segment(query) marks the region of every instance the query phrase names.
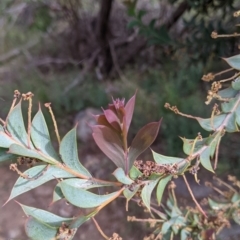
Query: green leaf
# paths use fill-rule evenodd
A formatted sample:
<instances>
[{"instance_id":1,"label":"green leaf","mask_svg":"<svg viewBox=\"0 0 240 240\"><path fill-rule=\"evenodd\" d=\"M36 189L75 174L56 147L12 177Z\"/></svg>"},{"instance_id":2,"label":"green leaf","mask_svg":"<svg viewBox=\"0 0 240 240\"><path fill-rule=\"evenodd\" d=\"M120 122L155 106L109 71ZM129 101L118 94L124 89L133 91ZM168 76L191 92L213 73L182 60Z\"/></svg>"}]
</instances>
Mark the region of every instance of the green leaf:
<instances>
[{"instance_id":1,"label":"green leaf","mask_svg":"<svg viewBox=\"0 0 240 240\"><path fill-rule=\"evenodd\" d=\"M216 147L221 138L221 134L218 132L216 132L214 133L208 137L201 140L196 141L195 143L194 150L193 149L193 144L195 140L193 139L180 138L182 139L184 144L183 146L183 150L185 154L189 155L197 152L205 146L210 146L211 150L211 152L210 156L213 157Z\"/></svg>"},{"instance_id":2,"label":"green leaf","mask_svg":"<svg viewBox=\"0 0 240 240\"><path fill-rule=\"evenodd\" d=\"M200 161L203 167L210 171L214 173L214 171L212 167L211 160L210 162L211 149L210 147L206 147L206 148L200 155Z\"/></svg>"},{"instance_id":3,"label":"green leaf","mask_svg":"<svg viewBox=\"0 0 240 240\"><path fill-rule=\"evenodd\" d=\"M236 121L235 115L237 114L233 113L229 113L228 115L228 119L227 123L225 127L226 132L232 133L235 132L239 131L238 128Z\"/></svg>"},{"instance_id":4,"label":"green leaf","mask_svg":"<svg viewBox=\"0 0 240 240\"><path fill-rule=\"evenodd\" d=\"M157 179L153 181L152 181L144 186L141 193L141 197L143 201L144 205L145 204L149 211L151 211L150 205L151 201L149 200L151 200L151 196L152 192L159 180L159 178Z\"/></svg>"},{"instance_id":5,"label":"green leaf","mask_svg":"<svg viewBox=\"0 0 240 240\"><path fill-rule=\"evenodd\" d=\"M240 194L236 192L235 192L232 197L231 200L232 203L237 203L235 202L240 201Z\"/></svg>"},{"instance_id":6,"label":"green leaf","mask_svg":"<svg viewBox=\"0 0 240 240\"><path fill-rule=\"evenodd\" d=\"M18 179L14 185L9 198L7 202L19 195L26 192L31 190L53 179L64 178L70 178L74 177L74 176L67 172L61 169L56 166L39 165L31 168L24 172L24 175L27 175L31 180L20 177Z\"/></svg>"},{"instance_id":7,"label":"green leaf","mask_svg":"<svg viewBox=\"0 0 240 240\"><path fill-rule=\"evenodd\" d=\"M103 195L99 195L92 193L80 188L72 186L63 181L60 185L62 190L63 194L68 201L69 202L73 205L82 208L93 208L99 206L105 202L113 197L117 192L114 192L110 194Z\"/></svg>"},{"instance_id":8,"label":"green leaf","mask_svg":"<svg viewBox=\"0 0 240 240\"><path fill-rule=\"evenodd\" d=\"M31 137L34 144L37 149L42 152L49 157L54 159L60 161L60 159L54 149L52 145L49 133L48 128L41 110L39 107L39 110L35 116L32 121L31 133Z\"/></svg>"},{"instance_id":9,"label":"green leaf","mask_svg":"<svg viewBox=\"0 0 240 240\"><path fill-rule=\"evenodd\" d=\"M10 160L16 159L17 156L12 154L7 153L8 149L2 148L0 148L0 163Z\"/></svg>"},{"instance_id":10,"label":"green leaf","mask_svg":"<svg viewBox=\"0 0 240 240\"><path fill-rule=\"evenodd\" d=\"M181 235L181 240L185 240L189 238L190 234L190 232L185 229L183 229L182 228L181 233L180 237Z\"/></svg>"},{"instance_id":11,"label":"green leaf","mask_svg":"<svg viewBox=\"0 0 240 240\"><path fill-rule=\"evenodd\" d=\"M173 221L172 229L175 234L175 235L179 234L179 232L185 225L186 227L186 220L185 218L181 216L176 216L178 217L175 217L172 219Z\"/></svg>"},{"instance_id":12,"label":"green leaf","mask_svg":"<svg viewBox=\"0 0 240 240\"><path fill-rule=\"evenodd\" d=\"M132 168L130 170L129 175L131 179L135 180L139 177L143 175L144 174L140 171L134 166L132 166Z\"/></svg>"},{"instance_id":13,"label":"green leaf","mask_svg":"<svg viewBox=\"0 0 240 240\"><path fill-rule=\"evenodd\" d=\"M211 209L215 210L219 210L228 208L230 205L229 203L219 203L209 198L208 197L208 201L210 208L211 206Z\"/></svg>"},{"instance_id":14,"label":"green leaf","mask_svg":"<svg viewBox=\"0 0 240 240\"><path fill-rule=\"evenodd\" d=\"M130 189L131 188L126 188L123 192L123 194L126 198L128 201L136 194L140 187L139 185L135 185Z\"/></svg>"},{"instance_id":15,"label":"green leaf","mask_svg":"<svg viewBox=\"0 0 240 240\"><path fill-rule=\"evenodd\" d=\"M87 179L71 178L72 179L68 179L64 180L64 182L73 187L84 189L98 188L99 187L111 186L110 184L104 183L99 183L90 179L88 181ZM63 198L64 198L64 196L61 189L61 183L58 183L55 188L53 194L53 200L51 204Z\"/></svg>"},{"instance_id":16,"label":"green leaf","mask_svg":"<svg viewBox=\"0 0 240 240\"><path fill-rule=\"evenodd\" d=\"M218 95L222 97L223 98L233 98L237 96L235 95L237 95L239 91L236 90L231 87L233 86L231 86L218 92Z\"/></svg>"},{"instance_id":17,"label":"green leaf","mask_svg":"<svg viewBox=\"0 0 240 240\"><path fill-rule=\"evenodd\" d=\"M9 114L9 116L7 122L7 128L13 139L17 139L22 145L27 146L28 146L28 138L26 130L24 124L21 107L21 100L12 110ZM31 142L30 143L30 147L33 148L33 146Z\"/></svg>"},{"instance_id":18,"label":"green leaf","mask_svg":"<svg viewBox=\"0 0 240 240\"><path fill-rule=\"evenodd\" d=\"M51 240L55 239L56 235L57 235L58 229L42 223L31 217L29 217L26 222L25 226L25 230L27 235L30 239L37 240Z\"/></svg>"},{"instance_id":19,"label":"green leaf","mask_svg":"<svg viewBox=\"0 0 240 240\"><path fill-rule=\"evenodd\" d=\"M235 112L236 122L238 125L239 127L240 125L240 105L239 105L236 110Z\"/></svg>"},{"instance_id":20,"label":"green leaf","mask_svg":"<svg viewBox=\"0 0 240 240\"><path fill-rule=\"evenodd\" d=\"M72 222L69 227L71 229L76 229L78 228L84 223L93 217L99 212L96 211L94 211L92 212L86 216L80 216L75 218Z\"/></svg>"},{"instance_id":21,"label":"green leaf","mask_svg":"<svg viewBox=\"0 0 240 240\"><path fill-rule=\"evenodd\" d=\"M91 175L87 170L80 162L78 156L77 144L76 135L76 127L75 127L65 135L60 144L60 154L63 161L69 168L73 169L86 176L92 177L91 176Z\"/></svg>"},{"instance_id":22,"label":"green leaf","mask_svg":"<svg viewBox=\"0 0 240 240\"><path fill-rule=\"evenodd\" d=\"M41 155L41 152L39 152L33 149L28 149L28 148L18 144L12 144L9 149L9 153L16 154L16 155L25 156L42 160L43 161L52 164L54 164L59 163L54 159L45 157L44 155Z\"/></svg>"},{"instance_id":23,"label":"green leaf","mask_svg":"<svg viewBox=\"0 0 240 240\"><path fill-rule=\"evenodd\" d=\"M174 164L184 160L183 158L171 157L162 155L157 153L152 150L153 157L156 163L161 164Z\"/></svg>"},{"instance_id":24,"label":"green leaf","mask_svg":"<svg viewBox=\"0 0 240 240\"><path fill-rule=\"evenodd\" d=\"M137 157L149 147L154 141L157 136L160 127L161 121L161 120L158 122L153 122L146 125L138 131L138 132L133 140L131 145L129 149L128 157L129 165L129 169L131 168L133 164Z\"/></svg>"},{"instance_id":25,"label":"green leaf","mask_svg":"<svg viewBox=\"0 0 240 240\"><path fill-rule=\"evenodd\" d=\"M119 182L123 183L124 184L129 185L133 183L134 181L127 176L125 174L123 169L121 168L117 168L113 173L113 174Z\"/></svg>"},{"instance_id":26,"label":"green leaf","mask_svg":"<svg viewBox=\"0 0 240 240\"><path fill-rule=\"evenodd\" d=\"M2 127L0 124L0 147L5 148L9 148L11 144L15 143L15 141L4 132Z\"/></svg>"},{"instance_id":27,"label":"green leaf","mask_svg":"<svg viewBox=\"0 0 240 240\"><path fill-rule=\"evenodd\" d=\"M215 116L211 119L212 118L205 119L201 118L197 118L198 121L202 128L206 130L207 131L214 131L219 127L220 127L223 122L225 119L227 115L228 114L223 114Z\"/></svg>"},{"instance_id":28,"label":"green leaf","mask_svg":"<svg viewBox=\"0 0 240 240\"><path fill-rule=\"evenodd\" d=\"M165 164L177 164L178 169L177 170L177 174L181 175L186 169L189 165L189 163L186 159L174 157L165 156L157 153L153 151L152 150L153 157L156 162L157 163L162 165Z\"/></svg>"},{"instance_id":29,"label":"green leaf","mask_svg":"<svg viewBox=\"0 0 240 240\"><path fill-rule=\"evenodd\" d=\"M231 85L232 83L232 88L238 91L240 90L240 77L239 77L233 81L232 81Z\"/></svg>"},{"instance_id":30,"label":"green leaf","mask_svg":"<svg viewBox=\"0 0 240 240\"><path fill-rule=\"evenodd\" d=\"M59 182L55 187L54 191L53 192L53 197L52 201L50 205L54 203L59 200L63 199L64 197L64 196L61 189Z\"/></svg>"},{"instance_id":31,"label":"green leaf","mask_svg":"<svg viewBox=\"0 0 240 240\"><path fill-rule=\"evenodd\" d=\"M240 97L236 97L232 99L231 99L227 102L225 102L221 104L221 108L224 113L228 113L233 111L232 110L234 107L239 98Z\"/></svg>"},{"instance_id":32,"label":"green leaf","mask_svg":"<svg viewBox=\"0 0 240 240\"><path fill-rule=\"evenodd\" d=\"M232 216L233 220L238 224L240 225L240 212L239 207L237 210L236 208L234 212L233 210Z\"/></svg>"},{"instance_id":33,"label":"green leaf","mask_svg":"<svg viewBox=\"0 0 240 240\"><path fill-rule=\"evenodd\" d=\"M170 180L171 180L172 176L167 176L167 177L160 179L160 180L157 187L157 191L156 193L157 197L158 205L160 205L162 198L162 196L166 186Z\"/></svg>"},{"instance_id":34,"label":"green leaf","mask_svg":"<svg viewBox=\"0 0 240 240\"><path fill-rule=\"evenodd\" d=\"M27 206L19 203L19 204L22 208L24 212L27 216L30 216L39 221L52 227L59 227L61 226L63 222L67 224L71 222L74 219L72 218L64 218L49 212L41 209L39 209L32 207Z\"/></svg>"},{"instance_id":35,"label":"green leaf","mask_svg":"<svg viewBox=\"0 0 240 240\"><path fill-rule=\"evenodd\" d=\"M233 68L237 70L240 70L240 54L227 58L223 58L223 60L224 60Z\"/></svg>"},{"instance_id":36,"label":"green leaf","mask_svg":"<svg viewBox=\"0 0 240 240\"><path fill-rule=\"evenodd\" d=\"M166 234L168 232L172 225L172 222L171 221L167 221L163 223L161 230L162 234Z\"/></svg>"}]
</instances>

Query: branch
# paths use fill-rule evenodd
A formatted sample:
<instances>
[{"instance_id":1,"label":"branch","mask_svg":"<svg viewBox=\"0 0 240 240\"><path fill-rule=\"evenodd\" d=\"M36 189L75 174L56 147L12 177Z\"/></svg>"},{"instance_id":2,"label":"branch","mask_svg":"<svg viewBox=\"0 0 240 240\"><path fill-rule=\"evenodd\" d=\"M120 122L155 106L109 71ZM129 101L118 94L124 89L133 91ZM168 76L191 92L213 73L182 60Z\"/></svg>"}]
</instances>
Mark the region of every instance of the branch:
<instances>
[{"instance_id":1,"label":"branch","mask_svg":"<svg viewBox=\"0 0 240 240\"><path fill-rule=\"evenodd\" d=\"M169 20L164 24L167 29L169 30L178 20L184 13L184 12L190 8L190 7L187 1L185 1L181 3L178 7L173 13Z\"/></svg>"}]
</instances>

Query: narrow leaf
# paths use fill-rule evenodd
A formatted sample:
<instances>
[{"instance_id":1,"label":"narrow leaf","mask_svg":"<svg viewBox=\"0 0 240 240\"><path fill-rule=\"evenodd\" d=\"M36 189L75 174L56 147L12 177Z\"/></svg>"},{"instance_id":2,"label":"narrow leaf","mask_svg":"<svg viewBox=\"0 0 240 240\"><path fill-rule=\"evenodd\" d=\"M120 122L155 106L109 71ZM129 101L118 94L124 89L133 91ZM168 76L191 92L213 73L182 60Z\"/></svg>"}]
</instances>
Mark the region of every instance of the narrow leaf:
<instances>
[{"instance_id":1,"label":"narrow leaf","mask_svg":"<svg viewBox=\"0 0 240 240\"><path fill-rule=\"evenodd\" d=\"M236 97L236 96L239 91L232 88L234 87L231 86L229 87L219 91L218 94L220 96L223 98L232 98Z\"/></svg>"},{"instance_id":2,"label":"narrow leaf","mask_svg":"<svg viewBox=\"0 0 240 240\"><path fill-rule=\"evenodd\" d=\"M141 129L139 131L133 140L129 150L128 158L129 162L129 169L131 168L133 164L137 157L149 147L154 141L157 136L161 122L161 120L158 122L153 122L146 125Z\"/></svg>"},{"instance_id":3,"label":"narrow leaf","mask_svg":"<svg viewBox=\"0 0 240 240\"><path fill-rule=\"evenodd\" d=\"M64 182L73 187L84 189L88 189L102 187L110 186L110 184L105 184L99 183L90 179L88 181L87 179L71 178L72 179L68 179L64 180ZM63 198L64 198L64 196L61 189L61 183L58 183L55 188L53 194L53 200L51 204Z\"/></svg>"},{"instance_id":4,"label":"narrow leaf","mask_svg":"<svg viewBox=\"0 0 240 240\"><path fill-rule=\"evenodd\" d=\"M82 216L76 217L70 225L69 228L71 229L75 229L79 228L82 224L86 222L97 214L97 211L94 211L92 212L86 216Z\"/></svg>"},{"instance_id":5,"label":"narrow leaf","mask_svg":"<svg viewBox=\"0 0 240 240\"><path fill-rule=\"evenodd\" d=\"M208 197L208 202L210 207L212 208L210 209L216 210L225 209L229 207L230 207L231 204L227 203L219 203L209 198Z\"/></svg>"},{"instance_id":6,"label":"narrow leaf","mask_svg":"<svg viewBox=\"0 0 240 240\"><path fill-rule=\"evenodd\" d=\"M108 122L113 128L119 132L121 131L119 118L117 116L111 109L106 109L108 110L104 110L104 114Z\"/></svg>"},{"instance_id":7,"label":"narrow leaf","mask_svg":"<svg viewBox=\"0 0 240 240\"><path fill-rule=\"evenodd\" d=\"M140 187L140 185L135 185L130 189L131 188L126 188L123 192L123 194L126 198L128 201L136 194Z\"/></svg>"},{"instance_id":8,"label":"narrow leaf","mask_svg":"<svg viewBox=\"0 0 240 240\"><path fill-rule=\"evenodd\" d=\"M30 239L37 240L51 240L55 239L56 235L57 235L58 229L42 223L35 219L31 217L29 217L26 222L25 226L25 230L27 235Z\"/></svg>"},{"instance_id":9,"label":"narrow leaf","mask_svg":"<svg viewBox=\"0 0 240 240\"><path fill-rule=\"evenodd\" d=\"M235 222L239 225L240 225L240 218L239 209L235 209L232 214L232 217Z\"/></svg>"},{"instance_id":10,"label":"narrow leaf","mask_svg":"<svg viewBox=\"0 0 240 240\"><path fill-rule=\"evenodd\" d=\"M31 136L33 142L35 146L38 150L42 152L46 155L51 157L52 158L57 160L60 161L60 159L56 152L55 151L52 145L49 133L48 128L41 110L39 107L39 110L35 116L32 121Z\"/></svg>"},{"instance_id":11,"label":"narrow leaf","mask_svg":"<svg viewBox=\"0 0 240 240\"><path fill-rule=\"evenodd\" d=\"M19 203L19 204L22 208L24 212L27 216L30 216L43 223L44 224L46 224L52 227L59 227L61 226L63 222L67 224L71 222L74 219L72 218L64 218L49 212L41 209L39 209L32 207L27 206Z\"/></svg>"},{"instance_id":12,"label":"narrow leaf","mask_svg":"<svg viewBox=\"0 0 240 240\"><path fill-rule=\"evenodd\" d=\"M238 100L238 97L234 97L236 98L231 99L227 102L225 102L221 104L221 108L222 112L227 113L231 112L235 105Z\"/></svg>"},{"instance_id":13,"label":"narrow leaf","mask_svg":"<svg viewBox=\"0 0 240 240\"><path fill-rule=\"evenodd\" d=\"M113 174L119 182L123 183L124 184L129 185L133 183L133 180L129 178L129 177L125 175L124 170L121 168L117 168L113 173Z\"/></svg>"},{"instance_id":14,"label":"narrow leaf","mask_svg":"<svg viewBox=\"0 0 240 240\"><path fill-rule=\"evenodd\" d=\"M165 156L155 152L152 150L153 157L156 163L161 164L172 164L177 163L185 159L181 158L173 157Z\"/></svg>"},{"instance_id":15,"label":"narrow leaf","mask_svg":"<svg viewBox=\"0 0 240 240\"><path fill-rule=\"evenodd\" d=\"M9 148L11 144L12 144L16 142L3 131L0 131L0 147L5 148Z\"/></svg>"},{"instance_id":16,"label":"narrow leaf","mask_svg":"<svg viewBox=\"0 0 240 240\"><path fill-rule=\"evenodd\" d=\"M31 180L20 177L18 179L14 185L9 198L7 202L19 195L26 192L31 190L53 179L57 178L70 178L74 177L74 176L67 172L55 166L50 165L50 166L46 168L46 165L40 165L31 168L24 172L24 176L25 175L32 179Z\"/></svg>"},{"instance_id":17,"label":"narrow leaf","mask_svg":"<svg viewBox=\"0 0 240 240\"><path fill-rule=\"evenodd\" d=\"M206 149L201 153L200 157L200 161L203 167L210 171L214 173L210 159L211 153L211 149L210 147L206 147Z\"/></svg>"},{"instance_id":18,"label":"narrow leaf","mask_svg":"<svg viewBox=\"0 0 240 240\"><path fill-rule=\"evenodd\" d=\"M51 205L56 202L64 198L64 196L61 189L60 184L57 184L55 187L54 191L53 192L53 198L51 203L49 204Z\"/></svg>"},{"instance_id":19,"label":"narrow leaf","mask_svg":"<svg viewBox=\"0 0 240 240\"><path fill-rule=\"evenodd\" d=\"M231 198L231 202L233 203L237 203L235 202L240 201L240 193L235 192Z\"/></svg>"},{"instance_id":20,"label":"narrow leaf","mask_svg":"<svg viewBox=\"0 0 240 240\"><path fill-rule=\"evenodd\" d=\"M240 54L227 58L223 58L223 60L224 60L233 68L237 70L240 70Z\"/></svg>"},{"instance_id":21,"label":"narrow leaf","mask_svg":"<svg viewBox=\"0 0 240 240\"><path fill-rule=\"evenodd\" d=\"M143 173L140 171L134 166L132 166L130 170L129 175L131 179L135 180L139 177L142 176Z\"/></svg>"},{"instance_id":22,"label":"narrow leaf","mask_svg":"<svg viewBox=\"0 0 240 240\"><path fill-rule=\"evenodd\" d=\"M8 149L2 148L0 148L0 163L3 162L10 160L13 160L17 158L17 156L12 154L7 153Z\"/></svg>"},{"instance_id":23,"label":"narrow leaf","mask_svg":"<svg viewBox=\"0 0 240 240\"><path fill-rule=\"evenodd\" d=\"M201 126L201 127L207 131L214 131L219 127L220 127L227 115L228 114L222 114L220 115L214 116L213 119L209 118L210 119L197 118L198 121Z\"/></svg>"},{"instance_id":24,"label":"narrow leaf","mask_svg":"<svg viewBox=\"0 0 240 240\"><path fill-rule=\"evenodd\" d=\"M185 240L189 238L190 234L190 232L185 229L183 229L182 228L181 233L180 237L181 235L181 240Z\"/></svg>"},{"instance_id":25,"label":"narrow leaf","mask_svg":"<svg viewBox=\"0 0 240 240\"><path fill-rule=\"evenodd\" d=\"M112 126L107 120L105 116L106 115L101 114L103 115L93 115L93 116L95 119L98 125L103 125L110 128L110 129L114 130L114 128Z\"/></svg>"},{"instance_id":26,"label":"narrow leaf","mask_svg":"<svg viewBox=\"0 0 240 240\"><path fill-rule=\"evenodd\" d=\"M117 134L109 128L105 126L99 125L92 127L93 133L93 137L95 141L98 146L106 156L114 162L116 166L125 169L124 158L124 153L121 141Z\"/></svg>"},{"instance_id":27,"label":"narrow leaf","mask_svg":"<svg viewBox=\"0 0 240 240\"><path fill-rule=\"evenodd\" d=\"M16 155L25 156L42 160L43 161L52 164L54 164L59 163L56 160L51 158L50 156L48 159L46 155L46 157L36 150L32 149L28 149L28 148L18 144L12 144L9 149L9 153L16 154Z\"/></svg>"},{"instance_id":28,"label":"narrow leaf","mask_svg":"<svg viewBox=\"0 0 240 240\"><path fill-rule=\"evenodd\" d=\"M19 142L25 146L28 146L28 138L26 130L24 124L21 107L21 100L12 110L9 115L7 123L7 128L13 139L17 139ZM30 143L30 147L33 148L33 146L31 142Z\"/></svg>"},{"instance_id":29,"label":"narrow leaf","mask_svg":"<svg viewBox=\"0 0 240 240\"><path fill-rule=\"evenodd\" d=\"M135 93L133 97L126 103L125 108L125 115L126 131L128 132L132 119L133 114L135 105L136 93Z\"/></svg>"},{"instance_id":30,"label":"narrow leaf","mask_svg":"<svg viewBox=\"0 0 240 240\"><path fill-rule=\"evenodd\" d=\"M60 185L61 185L61 187L63 194L68 201L69 202L73 205L82 208L93 208L99 206L105 202L113 197L116 193L116 192L110 194L104 195L99 195L92 193L80 188L74 187L70 185L63 181Z\"/></svg>"},{"instance_id":31,"label":"narrow leaf","mask_svg":"<svg viewBox=\"0 0 240 240\"><path fill-rule=\"evenodd\" d=\"M157 197L158 205L160 205L162 198L162 196L166 186L170 180L171 180L172 176L167 176L167 177L160 179L160 180L157 187L157 193L156 191Z\"/></svg>"},{"instance_id":32,"label":"narrow leaf","mask_svg":"<svg viewBox=\"0 0 240 240\"><path fill-rule=\"evenodd\" d=\"M91 175L87 170L80 162L78 156L77 144L76 135L76 127L75 127L65 135L60 144L60 154L63 161L69 168L73 169L86 176L92 177L91 176Z\"/></svg>"},{"instance_id":33,"label":"narrow leaf","mask_svg":"<svg viewBox=\"0 0 240 240\"><path fill-rule=\"evenodd\" d=\"M238 77L238 78L233 81L232 80L232 85L233 89L237 90L238 92L240 89L240 77Z\"/></svg>"},{"instance_id":34,"label":"narrow leaf","mask_svg":"<svg viewBox=\"0 0 240 240\"><path fill-rule=\"evenodd\" d=\"M144 205L145 204L149 211L151 211L150 204L151 196L152 192L159 180L159 178L157 179L153 181L152 181L144 186L141 193L141 197L143 201Z\"/></svg>"}]
</instances>

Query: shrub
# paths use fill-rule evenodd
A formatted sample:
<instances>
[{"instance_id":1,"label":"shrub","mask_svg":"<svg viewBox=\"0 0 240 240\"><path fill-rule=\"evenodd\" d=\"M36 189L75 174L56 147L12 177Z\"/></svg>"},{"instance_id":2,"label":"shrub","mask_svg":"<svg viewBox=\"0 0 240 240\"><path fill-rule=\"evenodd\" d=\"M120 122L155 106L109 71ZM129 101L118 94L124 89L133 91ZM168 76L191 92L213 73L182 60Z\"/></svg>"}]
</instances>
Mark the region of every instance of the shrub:
<instances>
[{"instance_id":1,"label":"shrub","mask_svg":"<svg viewBox=\"0 0 240 240\"><path fill-rule=\"evenodd\" d=\"M125 105L125 99L115 99L109 104L107 109L103 109L103 114L94 116L98 125L91 126L93 138L100 149L117 167L113 174L116 180L110 181L94 178L86 168L79 162L76 140L76 126L61 139L58 130L57 124L50 103L44 105L49 111L54 127L59 147L58 152L54 149L40 104L37 114L32 118L32 102L33 94L29 92L21 95L17 89L14 93L14 98L8 115L5 120L1 119L0 134L0 162L16 159L16 163L11 163L9 168L17 173L19 177L12 190L9 198L5 204L14 198L53 179L57 179L57 184L54 190L52 203L62 199L79 208L85 208L90 210L88 214L67 218L61 217L44 210L31 207L19 203L27 216L26 227L26 233L32 239L60 239L65 240L73 238L78 228L89 219L93 220L104 239L122 239L116 232L111 237L107 237L100 228L94 217L107 205L122 195L126 200L126 210L130 201L137 202L151 214L151 219L139 219L129 216L128 221L140 221L149 222L155 229L152 234L144 239L172 239L177 235L183 239L215 239L224 227L229 227L231 219L240 225L240 215L239 211L240 195L239 191L240 185L239 181L233 175L228 177L230 184L215 177L215 182L225 187L227 191L222 190L211 183L206 183L223 196L217 200L211 198L205 199L201 202L197 202L186 177L186 173L191 173L199 184L198 174L200 167L214 173L218 165L218 155L221 141L225 134L239 131L240 121L240 54L224 59L231 68L215 74L211 73L203 76L203 81L211 81L221 74L227 72L236 72L229 78L213 82L207 96L206 105L215 100L221 103L221 108L216 102L213 106L211 116L205 119L182 113L177 107L166 103L165 107L179 115L196 120L202 128L211 133L204 137L199 132L194 139L183 138L183 150L187 157L176 157L166 156L152 151L154 161L146 161L138 160L139 155L147 149L154 142L160 128L161 120L147 124L140 129L129 145L128 140L128 134L134 110L136 94L135 93ZM184 181L195 206L179 207L175 192L174 178L182 177ZM23 100L28 101L27 121L25 129L21 105ZM91 192L91 189L110 187L114 189L109 193L102 195ZM151 203L151 195L156 187L157 204L162 206L162 210ZM166 204L161 203L167 184L169 194ZM30 168L24 172L19 171L18 165L26 164ZM231 81L229 86L225 87L225 83ZM213 33L214 38L217 33Z\"/></svg>"}]
</instances>

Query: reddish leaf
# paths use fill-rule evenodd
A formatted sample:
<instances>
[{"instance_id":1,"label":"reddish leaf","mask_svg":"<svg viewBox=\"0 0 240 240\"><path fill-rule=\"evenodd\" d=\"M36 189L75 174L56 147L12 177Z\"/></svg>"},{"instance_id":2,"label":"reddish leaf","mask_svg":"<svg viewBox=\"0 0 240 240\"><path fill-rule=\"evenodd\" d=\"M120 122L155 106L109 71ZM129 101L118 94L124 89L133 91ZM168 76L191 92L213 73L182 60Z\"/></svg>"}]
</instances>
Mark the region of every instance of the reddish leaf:
<instances>
[{"instance_id":1,"label":"reddish leaf","mask_svg":"<svg viewBox=\"0 0 240 240\"><path fill-rule=\"evenodd\" d=\"M110 158L117 166L122 168L125 169L124 158L124 152L122 147L122 143L120 139L116 133L109 128L105 126L99 125L95 125L97 126L92 126L93 134L92 134L95 141L98 146L102 151L102 152L106 154L108 158Z\"/></svg>"},{"instance_id":2,"label":"reddish leaf","mask_svg":"<svg viewBox=\"0 0 240 240\"><path fill-rule=\"evenodd\" d=\"M107 110L103 110L104 112L104 116L105 114L106 119L110 125L116 129L117 131L121 131L120 124L119 120L117 116L112 110L108 109Z\"/></svg>"},{"instance_id":3,"label":"reddish leaf","mask_svg":"<svg viewBox=\"0 0 240 240\"><path fill-rule=\"evenodd\" d=\"M125 107L125 114L126 131L128 132L130 124L131 124L133 114L135 105L136 92L133 97L128 101Z\"/></svg>"},{"instance_id":4,"label":"reddish leaf","mask_svg":"<svg viewBox=\"0 0 240 240\"><path fill-rule=\"evenodd\" d=\"M139 131L133 140L129 150L128 158L129 164L129 169L130 169L137 157L149 147L154 141L158 133L161 122L161 120L158 122L153 122L146 125L142 128Z\"/></svg>"},{"instance_id":5,"label":"reddish leaf","mask_svg":"<svg viewBox=\"0 0 240 240\"><path fill-rule=\"evenodd\" d=\"M103 115L93 115L93 116L99 125L102 125L110 127L111 126L108 122L105 116L106 115L101 114Z\"/></svg>"}]
</instances>

